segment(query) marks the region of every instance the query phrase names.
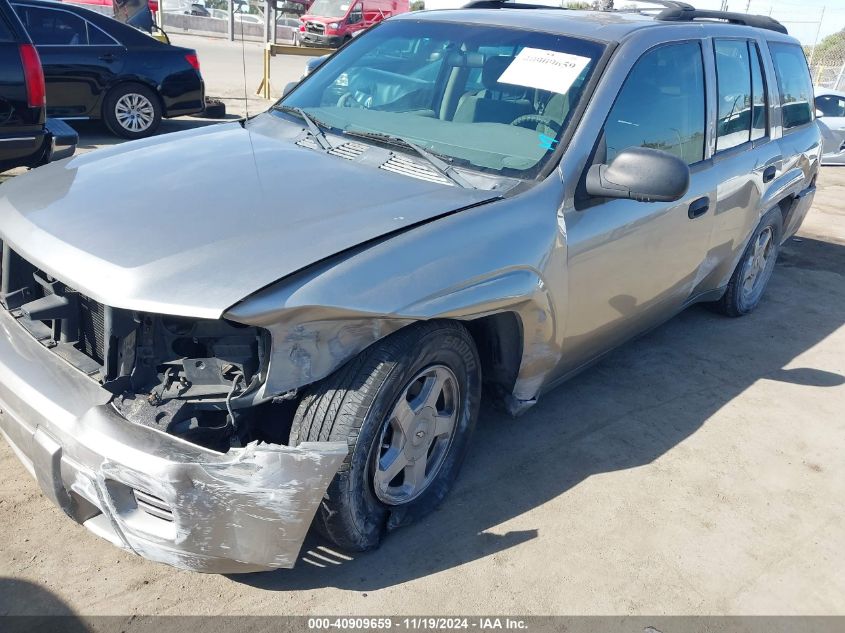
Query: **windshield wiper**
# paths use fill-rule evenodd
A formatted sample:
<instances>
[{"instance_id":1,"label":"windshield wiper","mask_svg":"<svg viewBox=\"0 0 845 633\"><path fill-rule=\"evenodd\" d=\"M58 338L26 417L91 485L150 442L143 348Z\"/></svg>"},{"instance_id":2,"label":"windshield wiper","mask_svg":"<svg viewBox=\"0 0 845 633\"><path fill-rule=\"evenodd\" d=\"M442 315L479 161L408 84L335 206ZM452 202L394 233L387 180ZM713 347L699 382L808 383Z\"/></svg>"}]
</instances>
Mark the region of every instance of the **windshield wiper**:
<instances>
[{"instance_id":1,"label":"windshield wiper","mask_svg":"<svg viewBox=\"0 0 845 633\"><path fill-rule=\"evenodd\" d=\"M404 138L384 133L359 130L344 130L344 135L352 136L374 140L382 143L394 145L411 149L428 162L438 173L459 186L470 189L476 188L456 171L453 166L420 146Z\"/></svg>"},{"instance_id":2,"label":"windshield wiper","mask_svg":"<svg viewBox=\"0 0 845 633\"><path fill-rule=\"evenodd\" d=\"M322 128L328 127L317 120L307 113L301 108L282 104L273 107L274 109L285 112L295 114L302 118L306 125L310 134L317 142L323 150L327 151L333 149L333 145L326 136Z\"/></svg>"}]
</instances>

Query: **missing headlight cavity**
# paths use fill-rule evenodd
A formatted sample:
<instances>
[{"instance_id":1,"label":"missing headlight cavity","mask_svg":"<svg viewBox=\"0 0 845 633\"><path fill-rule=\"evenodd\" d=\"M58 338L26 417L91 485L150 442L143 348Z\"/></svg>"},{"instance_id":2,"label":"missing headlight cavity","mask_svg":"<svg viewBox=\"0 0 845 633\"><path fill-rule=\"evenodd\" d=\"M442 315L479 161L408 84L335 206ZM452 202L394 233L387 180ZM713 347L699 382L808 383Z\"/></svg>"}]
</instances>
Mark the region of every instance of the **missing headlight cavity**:
<instances>
[{"instance_id":1,"label":"missing headlight cavity","mask_svg":"<svg viewBox=\"0 0 845 633\"><path fill-rule=\"evenodd\" d=\"M222 452L256 439L263 439L257 417L266 414L270 404L258 402L255 394L265 375L270 345L269 334L261 328L237 324L224 319L208 320L146 314L135 314L136 328L125 342L133 348L123 355L133 361L122 366L123 371L103 385L115 392L114 406L129 420L157 428L197 444Z\"/></svg>"}]
</instances>

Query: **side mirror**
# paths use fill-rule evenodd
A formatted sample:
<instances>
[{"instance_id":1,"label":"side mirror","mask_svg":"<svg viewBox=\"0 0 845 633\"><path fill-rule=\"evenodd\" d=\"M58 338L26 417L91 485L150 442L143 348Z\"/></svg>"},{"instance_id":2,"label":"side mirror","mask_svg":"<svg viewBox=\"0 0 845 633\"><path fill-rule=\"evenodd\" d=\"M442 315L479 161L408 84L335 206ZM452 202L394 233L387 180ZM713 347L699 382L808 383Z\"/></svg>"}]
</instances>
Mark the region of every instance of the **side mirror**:
<instances>
[{"instance_id":1,"label":"side mirror","mask_svg":"<svg viewBox=\"0 0 845 633\"><path fill-rule=\"evenodd\" d=\"M589 195L600 197L629 199L647 202L666 202L677 201L685 195L689 187L690 175L688 165L678 157L663 151L647 148L637 147L623 150L607 165L594 165L588 170L586 180L586 190Z\"/></svg>"},{"instance_id":2,"label":"side mirror","mask_svg":"<svg viewBox=\"0 0 845 633\"><path fill-rule=\"evenodd\" d=\"M816 118L820 118L824 116L824 115L823 111L817 108L815 110L815 114Z\"/></svg>"},{"instance_id":3,"label":"side mirror","mask_svg":"<svg viewBox=\"0 0 845 633\"><path fill-rule=\"evenodd\" d=\"M294 81L287 83L284 87L282 93L282 97L286 96L298 85L298 81Z\"/></svg>"},{"instance_id":4,"label":"side mirror","mask_svg":"<svg viewBox=\"0 0 845 633\"><path fill-rule=\"evenodd\" d=\"M313 72L328 59L329 55L324 55L317 57L308 59L305 64L305 71L303 77L309 75Z\"/></svg>"}]
</instances>

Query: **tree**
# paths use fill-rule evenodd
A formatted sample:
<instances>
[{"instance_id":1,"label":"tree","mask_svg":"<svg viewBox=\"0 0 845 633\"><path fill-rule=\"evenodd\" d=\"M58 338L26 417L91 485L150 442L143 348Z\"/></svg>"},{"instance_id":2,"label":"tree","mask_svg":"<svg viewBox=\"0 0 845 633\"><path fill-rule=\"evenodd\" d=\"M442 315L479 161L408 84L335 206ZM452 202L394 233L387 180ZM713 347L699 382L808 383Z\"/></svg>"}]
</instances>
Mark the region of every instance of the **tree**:
<instances>
[{"instance_id":1,"label":"tree","mask_svg":"<svg viewBox=\"0 0 845 633\"><path fill-rule=\"evenodd\" d=\"M410 5L410 10L413 11L420 11L425 9L425 4L424 0L414 0Z\"/></svg>"},{"instance_id":2,"label":"tree","mask_svg":"<svg viewBox=\"0 0 845 633\"><path fill-rule=\"evenodd\" d=\"M826 59L840 61L845 61L845 27L843 29L826 37L816 46L816 50L813 54L814 61L821 59Z\"/></svg>"},{"instance_id":3,"label":"tree","mask_svg":"<svg viewBox=\"0 0 845 633\"><path fill-rule=\"evenodd\" d=\"M614 11L614 0L594 0L592 7L594 10L603 11Z\"/></svg>"}]
</instances>

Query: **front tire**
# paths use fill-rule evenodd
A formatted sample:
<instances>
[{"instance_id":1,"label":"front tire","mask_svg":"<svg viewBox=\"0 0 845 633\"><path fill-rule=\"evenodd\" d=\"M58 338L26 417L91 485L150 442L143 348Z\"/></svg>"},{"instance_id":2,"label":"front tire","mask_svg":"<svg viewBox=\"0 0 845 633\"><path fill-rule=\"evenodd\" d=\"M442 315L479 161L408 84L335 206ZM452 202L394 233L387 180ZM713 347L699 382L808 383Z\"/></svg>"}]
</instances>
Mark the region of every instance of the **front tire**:
<instances>
[{"instance_id":1,"label":"front tire","mask_svg":"<svg viewBox=\"0 0 845 633\"><path fill-rule=\"evenodd\" d=\"M290 445L308 441L345 441L350 453L328 489L314 522L318 530L338 547L348 551L363 551L377 547L385 531L415 521L433 510L445 498L463 462L477 418L481 389L481 369L475 344L465 327L457 323L436 321L410 326L370 347L333 374L311 388L300 403L291 430Z\"/></svg>"},{"instance_id":2,"label":"front tire","mask_svg":"<svg viewBox=\"0 0 845 633\"><path fill-rule=\"evenodd\" d=\"M147 137L155 133L160 124L162 116L162 108L157 94L150 88L141 84L133 83L119 84L109 92L104 102L103 109L103 118L110 131L116 135L129 139L138 139Z\"/></svg>"},{"instance_id":3,"label":"front tire","mask_svg":"<svg viewBox=\"0 0 845 633\"><path fill-rule=\"evenodd\" d=\"M726 292L720 300L710 305L716 311L727 316L736 317L745 315L753 311L759 304L773 272L778 254L782 235L782 216L779 208L775 208L764 216L748 244L729 282Z\"/></svg>"}]
</instances>

